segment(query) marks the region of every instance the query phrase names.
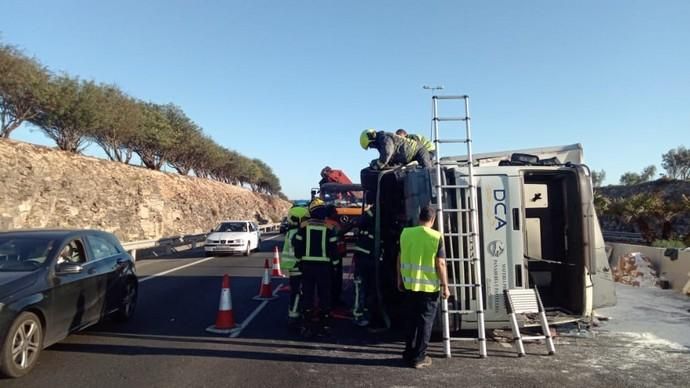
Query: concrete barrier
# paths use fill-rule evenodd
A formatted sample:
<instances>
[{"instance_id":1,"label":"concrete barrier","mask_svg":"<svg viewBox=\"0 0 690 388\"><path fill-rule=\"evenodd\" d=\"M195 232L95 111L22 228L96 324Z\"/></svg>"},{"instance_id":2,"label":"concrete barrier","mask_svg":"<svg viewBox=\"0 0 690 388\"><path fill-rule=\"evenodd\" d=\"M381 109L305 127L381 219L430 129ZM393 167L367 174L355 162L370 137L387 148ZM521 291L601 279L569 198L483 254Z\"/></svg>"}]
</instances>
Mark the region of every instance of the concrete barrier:
<instances>
[{"instance_id":1,"label":"concrete barrier","mask_svg":"<svg viewBox=\"0 0 690 388\"><path fill-rule=\"evenodd\" d=\"M683 292L683 289L690 280L690 251L677 249L670 249L619 243L606 243L608 253L610 250L609 262L612 265L617 262L620 257L633 252L638 252L650 258L652 262L659 274L669 281L671 288L679 292Z\"/></svg>"}]
</instances>

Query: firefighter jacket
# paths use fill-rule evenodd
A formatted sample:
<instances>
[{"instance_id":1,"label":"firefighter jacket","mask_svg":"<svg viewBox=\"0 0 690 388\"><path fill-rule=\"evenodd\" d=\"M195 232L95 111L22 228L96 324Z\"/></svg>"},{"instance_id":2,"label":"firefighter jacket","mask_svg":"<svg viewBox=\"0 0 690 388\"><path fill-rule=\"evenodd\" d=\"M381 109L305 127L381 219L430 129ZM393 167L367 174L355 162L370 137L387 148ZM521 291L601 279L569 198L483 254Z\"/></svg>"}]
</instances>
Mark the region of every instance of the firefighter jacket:
<instances>
[{"instance_id":1,"label":"firefighter jacket","mask_svg":"<svg viewBox=\"0 0 690 388\"><path fill-rule=\"evenodd\" d=\"M375 227L374 220L374 212L373 208L370 208L360 216L357 225L358 230L357 239L353 250L361 253L365 255L372 255L374 252L374 244L375 240L374 231Z\"/></svg>"},{"instance_id":2,"label":"firefighter jacket","mask_svg":"<svg viewBox=\"0 0 690 388\"><path fill-rule=\"evenodd\" d=\"M373 147L379 151L379 158L374 167L379 169L401 165L405 165L414 160L417 153L422 146L418 141L383 131L378 131L373 142Z\"/></svg>"},{"instance_id":3,"label":"firefighter jacket","mask_svg":"<svg viewBox=\"0 0 690 388\"><path fill-rule=\"evenodd\" d=\"M292 243L292 239L296 234L298 230L298 226L292 226L286 234L283 246L281 258L283 263L281 264L284 269L288 270L291 276L297 276L302 274L299 270L299 259L296 258L294 252L294 248Z\"/></svg>"},{"instance_id":4,"label":"firefighter jacket","mask_svg":"<svg viewBox=\"0 0 690 388\"><path fill-rule=\"evenodd\" d=\"M444 255L443 250L440 244L441 234L437 231L424 226L417 226L403 229L400 239L400 273L406 290L420 292L437 292L440 288L439 279L436 270L436 259L439 254Z\"/></svg>"},{"instance_id":5,"label":"firefighter jacket","mask_svg":"<svg viewBox=\"0 0 690 388\"><path fill-rule=\"evenodd\" d=\"M310 219L298 230L292 240L293 245L296 258L303 262L314 262L333 263L338 260L337 245L338 237L334 231L328 227L324 221L316 219Z\"/></svg>"}]
</instances>

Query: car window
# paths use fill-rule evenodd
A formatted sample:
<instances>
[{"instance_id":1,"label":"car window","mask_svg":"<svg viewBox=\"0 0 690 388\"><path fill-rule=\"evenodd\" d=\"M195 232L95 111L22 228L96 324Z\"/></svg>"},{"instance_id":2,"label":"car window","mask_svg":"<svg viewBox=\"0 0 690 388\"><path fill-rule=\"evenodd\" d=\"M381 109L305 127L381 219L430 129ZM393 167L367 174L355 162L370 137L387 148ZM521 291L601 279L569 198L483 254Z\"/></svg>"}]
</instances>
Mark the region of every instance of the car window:
<instances>
[{"instance_id":1,"label":"car window","mask_svg":"<svg viewBox=\"0 0 690 388\"><path fill-rule=\"evenodd\" d=\"M251 232L255 232L257 229L256 225L252 223L249 223L249 227Z\"/></svg>"},{"instance_id":2,"label":"car window","mask_svg":"<svg viewBox=\"0 0 690 388\"><path fill-rule=\"evenodd\" d=\"M119 249L106 239L100 236L92 235L87 235L87 242L89 245L93 254L93 259L96 260L101 259L119 254Z\"/></svg>"},{"instance_id":3,"label":"car window","mask_svg":"<svg viewBox=\"0 0 690 388\"><path fill-rule=\"evenodd\" d=\"M72 240L63 247L58 256L57 264L66 263L78 264L82 264L86 262L86 258L83 246L80 240Z\"/></svg>"},{"instance_id":4,"label":"car window","mask_svg":"<svg viewBox=\"0 0 690 388\"><path fill-rule=\"evenodd\" d=\"M0 271L31 271L41 266L47 259L56 244L54 240L50 239L29 237L0 237Z\"/></svg>"},{"instance_id":5,"label":"car window","mask_svg":"<svg viewBox=\"0 0 690 388\"><path fill-rule=\"evenodd\" d=\"M214 230L214 232L247 232L248 230L246 222L223 222L217 226Z\"/></svg>"}]
</instances>

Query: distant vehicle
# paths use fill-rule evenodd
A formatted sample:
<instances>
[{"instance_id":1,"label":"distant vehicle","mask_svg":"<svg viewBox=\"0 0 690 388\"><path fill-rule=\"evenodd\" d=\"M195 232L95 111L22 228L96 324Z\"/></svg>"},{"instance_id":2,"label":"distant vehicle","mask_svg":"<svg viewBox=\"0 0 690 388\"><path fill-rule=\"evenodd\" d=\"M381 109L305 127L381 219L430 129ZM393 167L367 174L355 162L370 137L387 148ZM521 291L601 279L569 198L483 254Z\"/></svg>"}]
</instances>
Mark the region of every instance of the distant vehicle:
<instances>
[{"instance_id":1,"label":"distant vehicle","mask_svg":"<svg viewBox=\"0 0 690 388\"><path fill-rule=\"evenodd\" d=\"M232 220L228 221L223 221L210 232L205 243L205 255L210 256L221 253L242 253L247 256L254 250L258 250L261 240L261 233L256 223L250 221L238 220Z\"/></svg>"},{"instance_id":2,"label":"distant vehicle","mask_svg":"<svg viewBox=\"0 0 690 388\"><path fill-rule=\"evenodd\" d=\"M123 322L132 316L136 304L138 283L133 260L113 234L92 230L32 230L0 233L0 343L2 347L0 355L0 373L10 377L17 377L27 374L36 364L42 349L64 339L69 334L97 323L109 314Z\"/></svg>"},{"instance_id":3,"label":"distant vehicle","mask_svg":"<svg viewBox=\"0 0 690 388\"><path fill-rule=\"evenodd\" d=\"M288 218L286 217L284 217L280 225L280 233L283 234L287 232L289 228Z\"/></svg>"}]
</instances>

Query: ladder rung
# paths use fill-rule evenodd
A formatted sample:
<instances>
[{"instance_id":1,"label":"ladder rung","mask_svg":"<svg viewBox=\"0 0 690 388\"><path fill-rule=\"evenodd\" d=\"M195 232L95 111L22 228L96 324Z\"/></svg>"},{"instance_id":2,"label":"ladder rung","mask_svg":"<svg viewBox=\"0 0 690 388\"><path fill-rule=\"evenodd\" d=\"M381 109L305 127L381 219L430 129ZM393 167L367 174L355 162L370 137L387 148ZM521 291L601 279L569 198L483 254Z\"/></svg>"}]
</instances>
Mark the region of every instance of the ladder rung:
<instances>
[{"instance_id":1,"label":"ladder rung","mask_svg":"<svg viewBox=\"0 0 690 388\"><path fill-rule=\"evenodd\" d=\"M450 340L453 341L478 341L481 339L476 338L462 337L450 337Z\"/></svg>"},{"instance_id":2,"label":"ladder rung","mask_svg":"<svg viewBox=\"0 0 690 388\"><path fill-rule=\"evenodd\" d=\"M524 340L537 340L546 339L546 336L542 335L538 336L521 336L521 339Z\"/></svg>"},{"instance_id":3,"label":"ladder rung","mask_svg":"<svg viewBox=\"0 0 690 388\"><path fill-rule=\"evenodd\" d=\"M465 162L440 162L436 163L435 161L434 165L447 166L468 166L470 163L467 161L463 161Z\"/></svg>"},{"instance_id":4,"label":"ladder rung","mask_svg":"<svg viewBox=\"0 0 690 388\"><path fill-rule=\"evenodd\" d=\"M451 99L464 99L468 98L468 95L444 95L440 96L434 96L431 98L444 100Z\"/></svg>"},{"instance_id":5,"label":"ladder rung","mask_svg":"<svg viewBox=\"0 0 690 388\"><path fill-rule=\"evenodd\" d=\"M468 288L477 287L481 287L481 284L474 284L456 283L449 283L448 286L451 287L463 287Z\"/></svg>"},{"instance_id":6,"label":"ladder rung","mask_svg":"<svg viewBox=\"0 0 690 388\"><path fill-rule=\"evenodd\" d=\"M466 143L471 141L472 140L464 139L452 139L440 140L441 139L434 141L442 144L459 143Z\"/></svg>"},{"instance_id":7,"label":"ladder rung","mask_svg":"<svg viewBox=\"0 0 690 388\"><path fill-rule=\"evenodd\" d=\"M477 313L477 311L475 310L455 310L449 309L448 312L454 314L468 314Z\"/></svg>"},{"instance_id":8,"label":"ladder rung","mask_svg":"<svg viewBox=\"0 0 690 388\"><path fill-rule=\"evenodd\" d=\"M458 209L452 208L450 209L442 209L442 212L472 212L476 210L472 209Z\"/></svg>"},{"instance_id":9,"label":"ladder rung","mask_svg":"<svg viewBox=\"0 0 690 388\"><path fill-rule=\"evenodd\" d=\"M436 185L437 188L448 189L462 189L474 187L474 185Z\"/></svg>"},{"instance_id":10,"label":"ladder rung","mask_svg":"<svg viewBox=\"0 0 690 388\"><path fill-rule=\"evenodd\" d=\"M451 237L470 237L476 235L476 233L459 233L447 232L449 233L444 233L444 236Z\"/></svg>"},{"instance_id":11,"label":"ladder rung","mask_svg":"<svg viewBox=\"0 0 690 388\"><path fill-rule=\"evenodd\" d=\"M469 262L474 261L478 261L478 259L477 258L459 257L447 257L446 260L453 261L467 261Z\"/></svg>"},{"instance_id":12,"label":"ladder rung","mask_svg":"<svg viewBox=\"0 0 690 388\"><path fill-rule=\"evenodd\" d=\"M437 121L441 122L458 121L465 121L469 119L467 117L463 117L457 116L459 117L434 117L434 120Z\"/></svg>"}]
</instances>

